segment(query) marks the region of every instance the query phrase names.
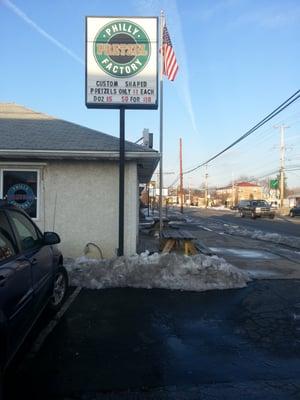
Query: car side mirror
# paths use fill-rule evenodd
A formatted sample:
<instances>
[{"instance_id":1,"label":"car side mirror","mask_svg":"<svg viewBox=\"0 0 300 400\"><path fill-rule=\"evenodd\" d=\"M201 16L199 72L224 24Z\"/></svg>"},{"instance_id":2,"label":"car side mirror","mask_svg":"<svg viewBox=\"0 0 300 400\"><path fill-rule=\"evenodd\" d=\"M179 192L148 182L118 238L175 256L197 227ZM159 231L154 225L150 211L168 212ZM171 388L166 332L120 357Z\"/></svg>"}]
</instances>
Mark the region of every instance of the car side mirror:
<instances>
[{"instance_id":1,"label":"car side mirror","mask_svg":"<svg viewBox=\"0 0 300 400\"><path fill-rule=\"evenodd\" d=\"M52 245L60 243L60 238L58 234L54 232L45 232L43 236L44 242L47 245Z\"/></svg>"}]
</instances>

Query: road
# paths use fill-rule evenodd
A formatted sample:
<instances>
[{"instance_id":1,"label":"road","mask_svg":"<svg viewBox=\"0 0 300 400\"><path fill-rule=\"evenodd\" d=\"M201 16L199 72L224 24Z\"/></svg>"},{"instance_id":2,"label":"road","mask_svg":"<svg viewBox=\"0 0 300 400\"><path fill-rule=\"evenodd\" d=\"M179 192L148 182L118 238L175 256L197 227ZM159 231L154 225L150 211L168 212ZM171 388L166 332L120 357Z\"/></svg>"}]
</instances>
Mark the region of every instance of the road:
<instances>
[{"instance_id":1,"label":"road","mask_svg":"<svg viewBox=\"0 0 300 400\"><path fill-rule=\"evenodd\" d=\"M261 218L254 219L248 218L241 218L238 213L228 210L206 209L190 207L184 209L183 217L185 221L171 223L172 226L192 231L202 244L215 254L224 258L229 262L238 267L248 271L253 278L272 278L289 279L300 278L300 218L287 218L277 217L273 220ZM169 216L171 221L174 214L178 218L179 213L178 209L170 209Z\"/></svg>"},{"instance_id":2,"label":"road","mask_svg":"<svg viewBox=\"0 0 300 400\"><path fill-rule=\"evenodd\" d=\"M211 221L217 222L223 224L229 224L227 223L238 225L242 227L261 230L265 232L296 236L300 237L300 218L295 217L295 218L276 216L275 219L271 220L267 218L258 218L254 220L250 218L241 218L237 211L225 210L215 210L212 208L205 209L193 208L184 208L184 214L192 217L207 224Z\"/></svg>"},{"instance_id":3,"label":"road","mask_svg":"<svg viewBox=\"0 0 300 400\"><path fill-rule=\"evenodd\" d=\"M294 280L254 281L245 289L215 290L201 293L165 290L128 289L82 290L77 298L38 352L11 371L7 382L6 393L9 400L27 398L33 400L46 399L161 400L199 400L223 399L271 400L300 399L300 308L299 297L300 281Z\"/></svg>"}]
</instances>

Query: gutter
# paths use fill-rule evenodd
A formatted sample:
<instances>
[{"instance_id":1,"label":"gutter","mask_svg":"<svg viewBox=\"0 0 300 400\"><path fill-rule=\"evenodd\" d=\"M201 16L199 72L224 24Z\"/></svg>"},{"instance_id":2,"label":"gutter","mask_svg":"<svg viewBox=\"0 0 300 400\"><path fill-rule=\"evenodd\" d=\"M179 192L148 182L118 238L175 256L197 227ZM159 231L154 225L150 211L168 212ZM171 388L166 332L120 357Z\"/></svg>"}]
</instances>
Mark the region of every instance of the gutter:
<instances>
[{"instance_id":1,"label":"gutter","mask_svg":"<svg viewBox=\"0 0 300 400\"><path fill-rule=\"evenodd\" d=\"M4 149L0 149L0 157L31 157L53 159L60 158L64 158L72 159L76 158L85 159L108 159L119 160L119 151L95 151L53 150L26 150ZM137 152L126 151L125 154L127 160L146 159L159 159L160 155L157 151Z\"/></svg>"}]
</instances>

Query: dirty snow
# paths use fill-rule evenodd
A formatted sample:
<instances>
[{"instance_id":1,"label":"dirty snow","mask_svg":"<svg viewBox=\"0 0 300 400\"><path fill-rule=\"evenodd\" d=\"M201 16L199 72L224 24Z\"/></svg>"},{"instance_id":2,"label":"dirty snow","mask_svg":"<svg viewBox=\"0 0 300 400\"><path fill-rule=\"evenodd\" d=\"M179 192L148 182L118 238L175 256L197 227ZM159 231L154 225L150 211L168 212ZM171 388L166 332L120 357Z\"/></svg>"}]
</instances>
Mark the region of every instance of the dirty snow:
<instances>
[{"instance_id":1,"label":"dirty snow","mask_svg":"<svg viewBox=\"0 0 300 400\"><path fill-rule=\"evenodd\" d=\"M271 242L273 243L286 245L295 248L300 249L300 238L298 237L288 235L284 235L276 233L270 233L255 229L253 230L235 226L237 225L229 225L223 227L225 232L231 234L237 234L242 236L249 237L255 239Z\"/></svg>"},{"instance_id":2,"label":"dirty snow","mask_svg":"<svg viewBox=\"0 0 300 400\"><path fill-rule=\"evenodd\" d=\"M66 265L70 278L71 285L94 289L122 287L145 288L150 289L155 288L174 289L192 291L203 291L216 289L240 288L245 287L250 278L246 272L240 270L228 263L223 259L216 256L211 257L200 254L190 257L174 253L168 254L161 254L155 253L151 255L147 252L129 257L120 257L108 260L92 260L85 257L81 257L75 260L66 260Z\"/></svg>"}]
</instances>

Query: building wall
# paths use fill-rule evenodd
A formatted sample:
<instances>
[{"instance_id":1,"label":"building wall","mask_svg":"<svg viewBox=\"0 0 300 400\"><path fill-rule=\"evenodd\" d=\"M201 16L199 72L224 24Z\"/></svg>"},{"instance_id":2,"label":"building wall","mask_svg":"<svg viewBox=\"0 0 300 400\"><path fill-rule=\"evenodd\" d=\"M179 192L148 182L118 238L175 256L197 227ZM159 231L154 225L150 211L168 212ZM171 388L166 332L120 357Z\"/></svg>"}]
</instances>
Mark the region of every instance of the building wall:
<instances>
[{"instance_id":1,"label":"building wall","mask_svg":"<svg viewBox=\"0 0 300 400\"><path fill-rule=\"evenodd\" d=\"M15 169L22 168L35 168L40 171L39 200L40 205L39 216L36 222L42 231L56 231L61 237L60 247L65 257L77 257L84 254L84 248L87 243L92 242L101 247L105 259L115 256L118 244L119 176L119 167L117 162L83 161L48 161L44 163L31 163L26 165L10 164L9 168ZM135 162L127 162L125 170L125 221L124 254L129 255L135 254L138 231L138 195L137 166Z\"/></svg>"},{"instance_id":2,"label":"building wall","mask_svg":"<svg viewBox=\"0 0 300 400\"><path fill-rule=\"evenodd\" d=\"M44 170L45 224L45 230L54 230L61 236L63 249L65 256L75 257L83 254L84 246L91 241L101 247L105 257L115 256L118 245L119 186L119 170L118 163L110 162L86 162L81 161L75 162L60 161L62 162L49 162ZM125 174L125 224L124 251L126 255L134 254L136 250L137 226L137 202L138 198L137 187L137 172L136 163L127 163Z\"/></svg>"},{"instance_id":3,"label":"building wall","mask_svg":"<svg viewBox=\"0 0 300 400\"><path fill-rule=\"evenodd\" d=\"M243 200L256 199L262 199L262 189L260 186L250 187L244 186L240 186L236 188L237 192L237 201Z\"/></svg>"},{"instance_id":4,"label":"building wall","mask_svg":"<svg viewBox=\"0 0 300 400\"><path fill-rule=\"evenodd\" d=\"M235 197L234 198L234 202L236 205L239 201L243 200L256 199L262 199L263 197L262 188L259 186L234 186L234 191L232 196L232 187L223 188L219 189L216 190L216 194L220 196L227 196L227 200L228 202L232 202L232 197Z\"/></svg>"}]
</instances>

